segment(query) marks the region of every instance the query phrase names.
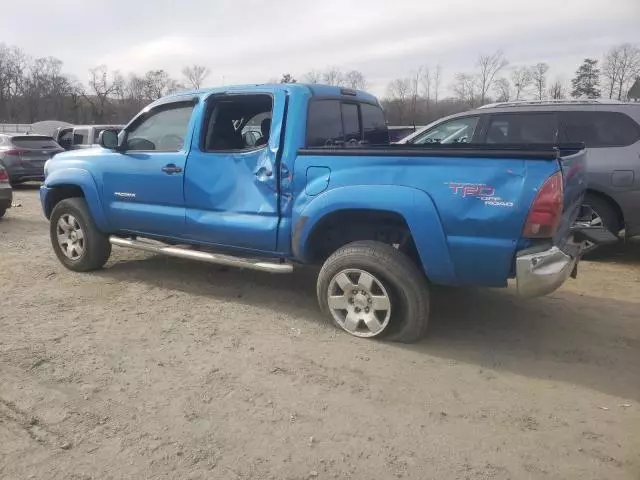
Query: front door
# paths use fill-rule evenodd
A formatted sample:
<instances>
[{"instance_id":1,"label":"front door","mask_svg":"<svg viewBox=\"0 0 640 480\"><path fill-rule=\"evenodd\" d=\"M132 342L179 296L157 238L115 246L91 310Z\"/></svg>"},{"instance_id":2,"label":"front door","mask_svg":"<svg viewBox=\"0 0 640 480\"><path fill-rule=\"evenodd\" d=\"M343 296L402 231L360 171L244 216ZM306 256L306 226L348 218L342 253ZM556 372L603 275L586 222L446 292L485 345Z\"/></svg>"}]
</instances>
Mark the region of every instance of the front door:
<instances>
[{"instance_id":1,"label":"front door","mask_svg":"<svg viewBox=\"0 0 640 480\"><path fill-rule=\"evenodd\" d=\"M262 92L252 90L252 94L236 94L212 95L204 106L203 123L196 126L185 174L185 198L187 230L191 238L207 243L238 248L271 252L276 250L279 219L277 158L281 139L281 127L285 113L285 93L266 90Z\"/></svg>"},{"instance_id":2,"label":"front door","mask_svg":"<svg viewBox=\"0 0 640 480\"><path fill-rule=\"evenodd\" d=\"M127 127L124 133L127 138L125 151L108 154L103 160L103 196L108 220L116 230L176 237L184 236L185 224L184 193L183 185L185 166L193 128L192 118L195 102L191 101L173 101L144 112Z\"/></svg>"}]
</instances>

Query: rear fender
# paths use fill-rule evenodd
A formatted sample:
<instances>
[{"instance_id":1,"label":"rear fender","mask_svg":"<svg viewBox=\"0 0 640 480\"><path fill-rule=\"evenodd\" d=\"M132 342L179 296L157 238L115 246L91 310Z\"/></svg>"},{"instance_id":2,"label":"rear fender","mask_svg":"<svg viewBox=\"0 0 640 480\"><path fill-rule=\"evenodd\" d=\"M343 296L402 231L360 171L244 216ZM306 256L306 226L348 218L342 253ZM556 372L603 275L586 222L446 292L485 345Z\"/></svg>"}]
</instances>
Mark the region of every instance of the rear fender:
<instances>
[{"instance_id":1,"label":"rear fender","mask_svg":"<svg viewBox=\"0 0 640 480\"><path fill-rule=\"evenodd\" d=\"M308 264L311 254L308 247L308 240L315 227L326 215L343 210L364 209L387 211L402 215L411 231L422 265L429 279L435 283L454 285L457 281L439 215L431 198L427 193L411 187L388 185L362 185L336 188L315 197L298 212L294 207L292 244L294 256L299 260Z\"/></svg>"},{"instance_id":2,"label":"rear fender","mask_svg":"<svg viewBox=\"0 0 640 480\"><path fill-rule=\"evenodd\" d=\"M49 206L47 202L50 201L52 188L64 186L77 186L82 190L88 207L94 221L100 230L106 233L110 231L109 224L105 215L100 195L98 191L96 183L93 177L87 170L75 168L67 168L51 172L46 178L44 188L45 192L42 198L43 208L47 211Z\"/></svg>"}]
</instances>

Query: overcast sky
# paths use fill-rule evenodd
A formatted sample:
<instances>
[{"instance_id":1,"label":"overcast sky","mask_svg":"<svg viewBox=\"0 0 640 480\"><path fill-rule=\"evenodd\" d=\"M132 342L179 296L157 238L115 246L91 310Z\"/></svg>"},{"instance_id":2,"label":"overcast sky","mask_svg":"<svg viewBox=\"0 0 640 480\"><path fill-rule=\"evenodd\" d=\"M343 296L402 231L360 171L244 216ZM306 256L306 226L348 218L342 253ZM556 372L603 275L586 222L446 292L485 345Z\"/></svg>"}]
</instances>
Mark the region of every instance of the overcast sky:
<instances>
[{"instance_id":1,"label":"overcast sky","mask_svg":"<svg viewBox=\"0 0 640 480\"><path fill-rule=\"evenodd\" d=\"M473 70L477 54L503 49L512 66L547 61L551 66L550 76L562 75L567 81L585 56L599 58L610 46L623 42L640 43L640 0L398 0L180 0L110 0L103 2L60 3L49 0L29 0L26 13L0 14L0 41L19 46L33 56L55 56L64 61L65 71L85 82L88 68L101 64L126 72L162 68L179 78L182 65L198 63L208 66L212 72L208 84L263 82L289 71L300 80L308 70L337 66L344 70L359 69L366 75L371 92L384 94L389 80L409 75L423 64L441 64L447 77L458 71Z\"/></svg>"}]
</instances>

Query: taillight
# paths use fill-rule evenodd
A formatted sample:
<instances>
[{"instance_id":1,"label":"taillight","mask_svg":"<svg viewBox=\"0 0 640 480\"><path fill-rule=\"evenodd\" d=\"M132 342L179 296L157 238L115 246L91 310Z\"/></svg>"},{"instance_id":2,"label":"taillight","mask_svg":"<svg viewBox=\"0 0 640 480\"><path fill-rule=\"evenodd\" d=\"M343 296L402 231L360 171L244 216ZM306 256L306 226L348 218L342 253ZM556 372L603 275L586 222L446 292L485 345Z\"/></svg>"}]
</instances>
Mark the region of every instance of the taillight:
<instances>
[{"instance_id":1,"label":"taillight","mask_svg":"<svg viewBox=\"0 0 640 480\"><path fill-rule=\"evenodd\" d=\"M9 176L6 170L2 168L0 168L0 182L8 182L9 180Z\"/></svg>"},{"instance_id":2,"label":"taillight","mask_svg":"<svg viewBox=\"0 0 640 480\"><path fill-rule=\"evenodd\" d=\"M523 237L528 238L548 238L553 237L557 230L562 218L564 196L563 193L563 177L561 171L548 178L536 196L530 209L523 231Z\"/></svg>"},{"instance_id":3,"label":"taillight","mask_svg":"<svg viewBox=\"0 0 640 480\"><path fill-rule=\"evenodd\" d=\"M11 149L6 151L5 150L5 154L13 156L18 156L22 155L25 151L24 150L16 149Z\"/></svg>"}]
</instances>

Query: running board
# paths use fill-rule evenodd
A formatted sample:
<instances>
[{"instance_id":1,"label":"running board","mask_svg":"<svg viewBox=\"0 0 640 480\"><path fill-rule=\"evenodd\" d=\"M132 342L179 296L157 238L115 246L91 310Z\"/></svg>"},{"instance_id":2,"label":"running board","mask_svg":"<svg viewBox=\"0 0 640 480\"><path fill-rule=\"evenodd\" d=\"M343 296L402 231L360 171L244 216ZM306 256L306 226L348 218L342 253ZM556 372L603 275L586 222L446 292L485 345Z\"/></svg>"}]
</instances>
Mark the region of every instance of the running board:
<instances>
[{"instance_id":1,"label":"running board","mask_svg":"<svg viewBox=\"0 0 640 480\"><path fill-rule=\"evenodd\" d=\"M153 253L176 257L189 259L216 264L267 272L274 273L289 273L293 271L293 265L289 263L279 263L263 261L249 258L243 258L227 255L217 254L177 247L164 244L153 244L149 242L120 238L121 237L109 236L109 242L113 245L145 251Z\"/></svg>"}]
</instances>

